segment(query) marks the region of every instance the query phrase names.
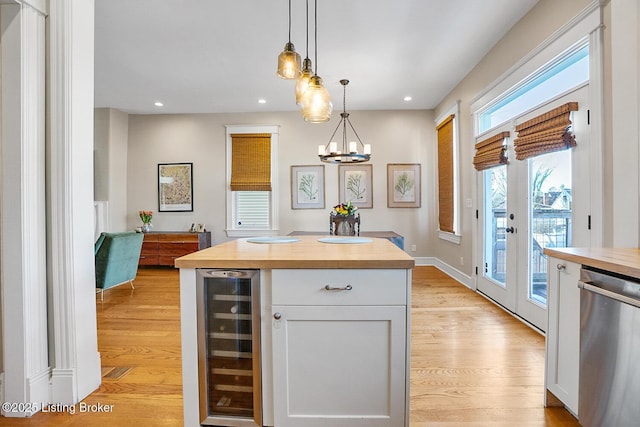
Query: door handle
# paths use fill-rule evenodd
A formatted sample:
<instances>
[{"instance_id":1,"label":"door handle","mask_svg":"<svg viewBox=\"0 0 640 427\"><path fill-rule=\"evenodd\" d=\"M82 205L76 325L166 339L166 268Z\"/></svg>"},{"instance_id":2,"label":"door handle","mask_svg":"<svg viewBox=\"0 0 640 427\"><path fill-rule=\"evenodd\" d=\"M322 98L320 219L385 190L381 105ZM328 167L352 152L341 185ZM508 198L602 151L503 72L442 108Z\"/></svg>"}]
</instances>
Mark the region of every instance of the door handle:
<instances>
[{"instance_id":1,"label":"door handle","mask_svg":"<svg viewBox=\"0 0 640 427\"><path fill-rule=\"evenodd\" d=\"M514 227L506 227L505 230L508 233L514 233L515 231Z\"/></svg>"}]
</instances>

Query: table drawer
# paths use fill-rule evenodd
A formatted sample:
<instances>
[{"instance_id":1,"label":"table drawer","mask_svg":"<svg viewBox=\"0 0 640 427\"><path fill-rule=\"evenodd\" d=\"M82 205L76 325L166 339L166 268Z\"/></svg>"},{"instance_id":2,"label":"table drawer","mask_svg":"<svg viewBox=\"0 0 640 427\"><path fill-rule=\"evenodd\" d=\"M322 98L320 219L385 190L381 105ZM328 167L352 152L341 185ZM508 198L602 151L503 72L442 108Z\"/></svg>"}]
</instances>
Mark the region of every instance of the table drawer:
<instances>
[{"instance_id":1,"label":"table drawer","mask_svg":"<svg viewBox=\"0 0 640 427\"><path fill-rule=\"evenodd\" d=\"M324 269L273 269L272 274L272 305L406 305L408 288L407 271L403 269L344 269L340 270Z\"/></svg>"}]
</instances>

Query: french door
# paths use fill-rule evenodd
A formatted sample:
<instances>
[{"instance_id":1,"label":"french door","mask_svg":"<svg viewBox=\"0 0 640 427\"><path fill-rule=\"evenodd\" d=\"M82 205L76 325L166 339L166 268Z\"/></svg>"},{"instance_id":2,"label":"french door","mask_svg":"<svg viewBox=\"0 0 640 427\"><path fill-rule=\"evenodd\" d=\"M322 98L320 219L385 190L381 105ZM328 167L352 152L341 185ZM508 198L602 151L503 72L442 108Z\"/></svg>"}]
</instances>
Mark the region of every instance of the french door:
<instances>
[{"instance_id":1,"label":"french door","mask_svg":"<svg viewBox=\"0 0 640 427\"><path fill-rule=\"evenodd\" d=\"M543 253L544 247L589 246L588 218L589 212L589 180L588 167L589 161L588 104L588 86L584 86L520 116L511 122L491 131L495 133L509 131L511 135L507 142L508 164L495 167L478 173L478 249L479 259L477 289L504 307L540 329L546 332L547 258ZM512 142L516 135L515 126L567 102L578 102L579 110L572 113L572 130L576 137L577 146L571 149L549 153L523 160L516 160Z\"/></svg>"}]
</instances>

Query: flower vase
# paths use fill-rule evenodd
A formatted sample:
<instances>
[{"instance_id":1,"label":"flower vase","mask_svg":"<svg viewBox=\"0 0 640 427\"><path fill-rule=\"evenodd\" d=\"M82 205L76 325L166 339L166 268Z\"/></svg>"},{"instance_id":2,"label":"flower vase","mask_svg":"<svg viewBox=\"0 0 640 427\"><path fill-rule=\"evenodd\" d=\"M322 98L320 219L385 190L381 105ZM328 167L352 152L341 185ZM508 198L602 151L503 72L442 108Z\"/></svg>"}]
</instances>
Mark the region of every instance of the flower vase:
<instances>
[{"instance_id":1,"label":"flower vase","mask_svg":"<svg viewBox=\"0 0 640 427\"><path fill-rule=\"evenodd\" d=\"M143 223L142 227L142 231L143 233L147 233L151 231L152 227L152 224L150 223Z\"/></svg>"},{"instance_id":2,"label":"flower vase","mask_svg":"<svg viewBox=\"0 0 640 427\"><path fill-rule=\"evenodd\" d=\"M345 218L345 219L337 224L337 229L336 233L337 235L346 236L351 236L355 235L354 223L350 221L348 217Z\"/></svg>"}]
</instances>

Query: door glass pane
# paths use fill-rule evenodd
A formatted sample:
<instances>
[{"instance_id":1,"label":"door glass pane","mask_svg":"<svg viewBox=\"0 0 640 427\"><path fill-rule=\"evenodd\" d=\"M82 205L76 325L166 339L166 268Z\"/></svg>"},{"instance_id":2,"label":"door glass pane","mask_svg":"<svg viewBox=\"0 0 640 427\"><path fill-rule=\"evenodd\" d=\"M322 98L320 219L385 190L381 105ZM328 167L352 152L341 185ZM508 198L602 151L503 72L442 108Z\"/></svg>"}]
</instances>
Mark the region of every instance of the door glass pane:
<instances>
[{"instance_id":1,"label":"door glass pane","mask_svg":"<svg viewBox=\"0 0 640 427\"><path fill-rule=\"evenodd\" d=\"M543 248L567 247L571 245L572 184L571 175L571 150L566 150L534 157L530 161L530 219L531 229L530 238L530 261L529 299L542 305L546 306L547 291L547 256L543 254Z\"/></svg>"},{"instance_id":2,"label":"door glass pane","mask_svg":"<svg viewBox=\"0 0 640 427\"><path fill-rule=\"evenodd\" d=\"M505 231L506 223L506 208L507 196L506 165L502 165L484 171L484 233L485 255L484 276L490 278L504 287L505 283L506 269L506 235Z\"/></svg>"}]
</instances>

